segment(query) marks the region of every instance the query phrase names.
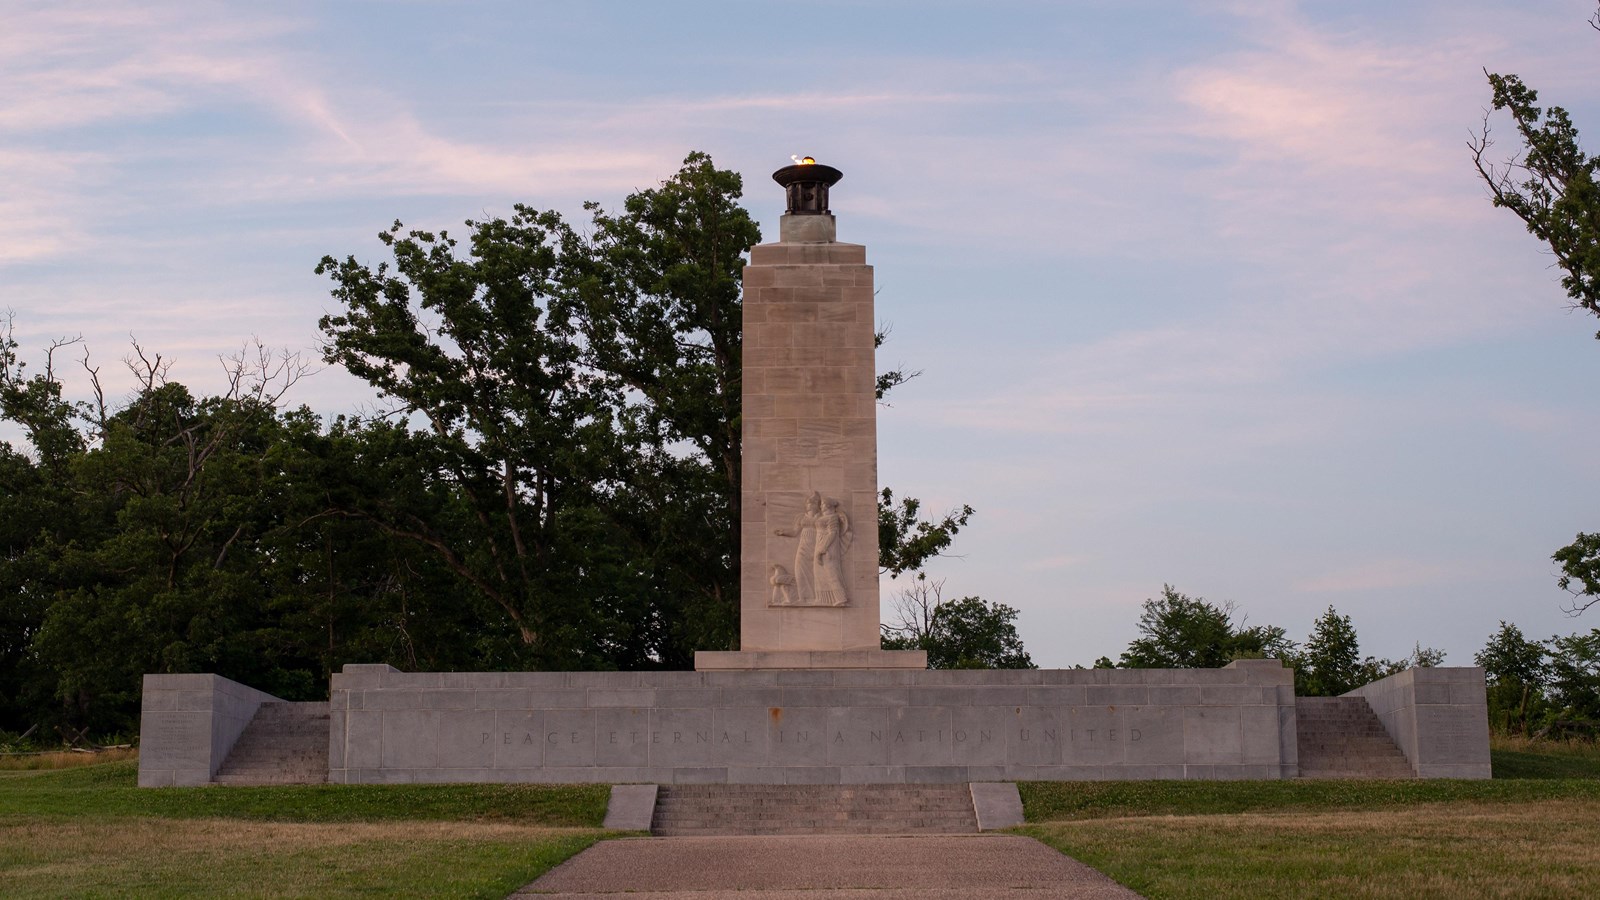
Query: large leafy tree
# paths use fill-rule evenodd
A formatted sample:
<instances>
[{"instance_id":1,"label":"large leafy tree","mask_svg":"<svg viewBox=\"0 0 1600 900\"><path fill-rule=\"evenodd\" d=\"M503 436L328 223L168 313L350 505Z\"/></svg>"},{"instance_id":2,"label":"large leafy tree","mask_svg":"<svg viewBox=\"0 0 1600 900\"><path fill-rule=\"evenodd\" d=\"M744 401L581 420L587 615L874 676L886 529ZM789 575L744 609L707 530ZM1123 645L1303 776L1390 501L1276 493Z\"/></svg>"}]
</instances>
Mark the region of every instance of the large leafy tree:
<instances>
[{"instance_id":1,"label":"large leafy tree","mask_svg":"<svg viewBox=\"0 0 1600 900\"><path fill-rule=\"evenodd\" d=\"M1214 604L1202 598L1185 596L1170 585L1163 585L1161 597L1145 600L1138 625L1140 634L1121 655L1118 666L1128 668L1217 668L1239 658L1282 657L1294 648L1282 628L1275 626L1246 626L1242 617L1236 621L1232 603Z\"/></svg>"},{"instance_id":2,"label":"large leafy tree","mask_svg":"<svg viewBox=\"0 0 1600 900\"><path fill-rule=\"evenodd\" d=\"M891 650L923 650L927 652L929 667L935 669L977 668L1010 669L1036 668L1013 624L1018 610L1003 604L989 602L975 595L947 601L942 596L943 582L919 578L896 599L897 624L883 626L883 648Z\"/></svg>"},{"instance_id":3,"label":"large leafy tree","mask_svg":"<svg viewBox=\"0 0 1600 900\"><path fill-rule=\"evenodd\" d=\"M570 667L594 665L593 652L615 634L590 642L575 640L577 633L603 631L604 599L626 592L637 576L618 552L617 524L607 515L606 499L621 474L618 386L585 364L566 252L577 240L557 215L518 207L514 217L475 224L465 253L449 234L406 230L398 223L380 236L394 256L392 265L325 258L317 271L332 276L343 311L323 318L327 358L374 385L401 418L419 418L427 427L398 434L405 458L417 464L400 495L383 489L332 496L331 512L360 518L424 550L455 572L482 606L479 616L521 640L525 664ZM422 505L404 501L419 497L432 498Z\"/></svg>"},{"instance_id":4,"label":"large leafy tree","mask_svg":"<svg viewBox=\"0 0 1600 900\"><path fill-rule=\"evenodd\" d=\"M1316 621L1303 649L1295 656L1297 692L1308 696L1337 696L1368 682L1367 671L1363 668L1356 631L1349 616L1342 616L1331 606Z\"/></svg>"},{"instance_id":5,"label":"large leafy tree","mask_svg":"<svg viewBox=\"0 0 1600 900\"><path fill-rule=\"evenodd\" d=\"M1287 657L1296 670L1296 689L1304 696L1337 696L1368 683L1411 668L1436 666L1444 660L1444 651L1423 647L1418 641L1410 655L1397 660L1360 655L1358 637L1350 616L1342 616L1331 606L1316 622L1304 646Z\"/></svg>"},{"instance_id":6,"label":"large leafy tree","mask_svg":"<svg viewBox=\"0 0 1600 900\"><path fill-rule=\"evenodd\" d=\"M736 636L739 468L740 279L745 251L760 238L755 224L738 204L742 180L697 152L662 186L632 194L615 216L591 203L593 231L582 237L556 214L518 205L510 218L474 223L465 249L448 235L392 228L381 236L394 258L375 267L326 257L318 270L333 277L342 312L323 318L328 358L375 385L402 419L421 420L427 428L404 434L418 463L411 494L436 494L440 502L419 508L376 493L333 497L329 511L360 517L434 555L471 587L486 623L517 635L523 649L503 648L521 664L546 667L685 666L695 649L732 646Z\"/></svg>"},{"instance_id":7,"label":"large leafy tree","mask_svg":"<svg viewBox=\"0 0 1600 900\"><path fill-rule=\"evenodd\" d=\"M1527 640L1519 628L1502 620L1498 631L1474 657L1476 664L1484 668L1487 685L1487 701L1492 723L1508 732L1528 734L1531 725L1541 717L1545 705L1544 690L1549 674L1548 651L1541 642Z\"/></svg>"},{"instance_id":8,"label":"large leafy tree","mask_svg":"<svg viewBox=\"0 0 1600 900\"><path fill-rule=\"evenodd\" d=\"M1523 83L1519 76L1486 72L1495 111L1509 114L1519 147L1514 154L1499 162L1491 158L1491 116L1486 114L1482 130L1470 144L1474 164L1495 206L1508 209L1524 223L1528 231L1549 249L1562 273L1561 283L1576 307L1600 316L1600 156L1586 154L1580 143L1580 135L1568 112L1560 106L1541 107L1537 91ZM1574 595L1571 611L1577 614L1600 600L1600 534L1579 533L1573 543L1557 551L1552 558L1561 566L1560 586ZM1600 14L1598 10L1588 24L1600 32Z\"/></svg>"}]
</instances>

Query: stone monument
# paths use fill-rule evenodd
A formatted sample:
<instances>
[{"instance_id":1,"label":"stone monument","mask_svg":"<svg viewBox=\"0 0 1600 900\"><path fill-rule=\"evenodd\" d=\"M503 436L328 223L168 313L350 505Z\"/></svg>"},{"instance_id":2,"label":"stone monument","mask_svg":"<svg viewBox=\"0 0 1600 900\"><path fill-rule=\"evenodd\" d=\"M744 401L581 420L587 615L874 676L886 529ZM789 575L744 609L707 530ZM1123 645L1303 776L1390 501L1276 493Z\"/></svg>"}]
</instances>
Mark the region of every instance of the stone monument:
<instances>
[{"instance_id":1,"label":"stone monument","mask_svg":"<svg viewBox=\"0 0 1600 900\"><path fill-rule=\"evenodd\" d=\"M793 784L952 783L1028 780L1349 777L1490 777L1488 724L1482 668L1412 668L1337 698L1295 698L1292 672L1275 660L1243 660L1212 670L927 670L924 652L883 652L879 634L873 285L863 246L838 242L827 194L842 174L809 160L774 173L789 195L777 242L755 246L744 272L742 555L742 650L697 653L695 672L402 672L384 664L348 664L331 678L329 703L292 704L212 674L145 675L139 775L140 786L238 783L247 762L268 764L256 777L354 783L459 782L548 782ZM292 748L297 734L317 743L326 731L326 757Z\"/></svg>"},{"instance_id":2,"label":"stone monument","mask_svg":"<svg viewBox=\"0 0 1600 900\"><path fill-rule=\"evenodd\" d=\"M873 276L862 245L836 241L836 221L829 207L829 189L843 177L841 171L806 158L773 174L788 196L777 242L755 245L743 274L741 651L696 653L697 670L772 668L926 668L925 652L881 650L878 578L875 331Z\"/></svg>"}]
</instances>

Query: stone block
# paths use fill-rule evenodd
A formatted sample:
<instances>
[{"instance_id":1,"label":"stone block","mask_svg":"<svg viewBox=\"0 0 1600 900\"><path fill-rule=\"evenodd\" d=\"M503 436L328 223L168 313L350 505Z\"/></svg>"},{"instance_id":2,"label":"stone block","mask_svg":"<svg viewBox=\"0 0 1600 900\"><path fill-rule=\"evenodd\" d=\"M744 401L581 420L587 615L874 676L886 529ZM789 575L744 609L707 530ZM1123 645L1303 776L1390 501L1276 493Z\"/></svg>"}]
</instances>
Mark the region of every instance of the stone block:
<instances>
[{"instance_id":1,"label":"stone block","mask_svg":"<svg viewBox=\"0 0 1600 900\"><path fill-rule=\"evenodd\" d=\"M644 767L649 763L649 736L650 718L648 709L603 708L595 710L595 765L605 767Z\"/></svg>"},{"instance_id":2,"label":"stone block","mask_svg":"<svg viewBox=\"0 0 1600 900\"><path fill-rule=\"evenodd\" d=\"M1147 688L1149 704L1155 706L1184 706L1201 705L1203 701L1203 688L1198 685L1163 685L1151 685Z\"/></svg>"},{"instance_id":3,"label":"stone block","mask_svg":"<svg viewBox=\"0 0 1600 900\"><path fill-rule=\"evenodd\" d=\"M749 767L762 765L768 757L769 710L762 708L743 707L739 708L721 708L713 710L712 727L717 761L732 767Z\"/></svg>"},{"instance_id":4,"label":"stone block","mask_svg":"<svg viewBox=\"0 0 1600 900\"><path fill-rule=\"evenodd\" d=\"M382 764L382 713L377 711L359 710L350 710L347 715L347 725L344 755L346 768L379 768Z\"/></svg>"},{"instance_id":5,"label":"stone block","mask_svg":"<svg viewBox=\"0 0 1600 900\"><path fill-rule=\"evenodd\" d=\"M205 770L208 777L215 770L211 768L212 743L210 713L197 713L189 711L149 711L142 716L141 725L140 767L155 770Z\"/></svg>"},{"instance_id":6,"label":"stone block","mask_svg":"<svg viewBox=\"0 0 1600 900\"><path fill-rule=\"evenodd\" d=\"M790 767L826 766L828 755L828 743L831 736L828 730L828 711L824 708L787 708L775 707L768 710L768 765Z\"/></svg>"},{"instance_id":7,"label":"stone block","mask_svg":"<svg viewBox=\"0 0 1600 900\"><path fill-rule=\"evenodd\" d=\"M587 705L591 707L622 707L647 708L657 705L656 691L648 688L591 688L588 692Z\"/></svg>"},{"instance_id":8,"label":"stone block","mask_svg":"<svg viewBox=\"0 0 1600 900\"><path fill-rule=\"evenodd\" d=\"M345 767L344 756L345 743L344 738L347 731L347 711L335 709L330 711L330 721L328 747L330 769L341 769Z\"/></svg>"},{"instance_id":9,"label":"stone block","mask_svg":"<svg viewBox=\"0 0 1600 900\"><path fill-rule=\"evenodd\" d=\"M1264 764L1279 765L1282 761L1283 742L1279 730L1279 708L1275 706L1242 707L1239 711L1241 724L1242 760L1245 764Z\"/></svg>"},{"instance_id":10,"label":"stone block","mask_svg":"<svg viewBox=\"0 0 1600 900\"><path fill-rule=\"evenodd\" d=\"M1201 765L1242 764L1243 755L1240 711L1237 707L1185 707L1184 732L1185 760Z\"/></svg>"},{"instance_id":11,"label":"stone block","mask_svg":"<svg viewBox=\"0 0 1600 900\"><path fill-rule=\"evenodd\" d=\"M1485 707L1433 706L1416 709L1417 746L1418 760L1424 765L1489 764L1487 715Z\"/></svg>"},{"instance_id":12,"label":"stone block","mask_svg":"<svg viewBox=\"0 0 1600 900\"><path fill-rule=\"evenodd\" d=\"M1016 784L1012 782L973 782L969 786L979 831L991 831L1020 826L1025 824L1023 807Z\"/></svg>"},{"instance_id":13,"label":"stone block","mask_svg":"<svg viewBox=\"0 0 1600 900\"><path fill-rule=\"evenodd\" d=\"M474 709L476 705L478 692L470 689L462 690L445 690L429 691L426 695L428 707L436 709Z\"/></svg>"},{"instance_id":14,"label":"stone block","mask_svg":"<svg viewBox=\"0 0 1600 900\"><path fill-rule=\"evenodd\" d=\"M1232 707L1261 704L1263 700L1261 689L1257 686L1245 685L1208 685L1202 687L1202 703L1206 705Z\"/></svg>"},{"instance_id":15,"label":"stone block","mask_svg":"<svg viewBox=\"0 0 1600 900\"><path fill-rule=\"evenodd\" d=\"M825 766L790 767L783 770L786 784L841 784L841 773L839 767Z\"/></svg>"},{"instance_id":16,"label":"stone block","mask_svg":"<svg viewBox=\"0 0 1600 900\"><path fill-rule=\"evenodd\" d=\"M596 753L596 711L591 709L562 709L544 710L544 767L586 767L595 765Z\"/></svg>"},{"instance_id":17,"label":"stone block","mask_svg":"<svg viewBox=\"0 0 1600 900\"><path fill-rule=\"evenodd\" d=\"M1025 705L1036 706L1073 706L1086 705L1087 686L1077 685L1052 685L1050 686L1030 687L1025 690Z\"/></svg>"},{"instance_id":18,"label":"stone block","mask_svg":"<svg viewBox=\"0 0 1600 900\"><path fill-rule=\"evenodd\" d=\"M902 767L894 766L841 766L839 770L841 784L895 784L904 782L904 771Z\"/></svg>"},{"instance_id":19,"label":"stone block","mask_svg":"<svg viewBox=\"0 0 1600 900\"><path fill-rule=\"evenodd\" d=\"M657 709L650 712L649 763L654 766L686 767L707 764L716 746L714 739L714 711L708 708L700 709Z\"/></svg>"},{"instance_id":20,"label":"stone block","mask_svg":"<svg viewBox=\"0 0 1600 900\"><path fill-rule=\"evenodd\" d=\"M492 689L474 691L476 707L482 709L525 709L532 706L529 690L507 689Z\"/></svg>"},{"instance_id":21,"label":"stone block","mask_svg":"<svg viewBox=\"0 0 1600 900\"><path fill-rule=\"evenodd\" d=\"M527 691L527 703L530 708L545 709L580 709L588 706L589 692L582 689L558 688L535 688Z\"/></svg>"},{"instance_id":22,"label":"stone block","mask_svg":"<svg viewBox=\"0 0 1600 900\"><path fill-rule=\"evenodd\" d=\"M950 714L950 729L948 733L952 759L957 763L968 766L999 766L1011 761L1010 755L1015 744L1014 733L1025 718L1014 708L978 705L947 707ZM1026 721L1034 721L1041 717L1053 721L1059 721L1059 711L1046 707L1022 707L1034 713ZM1035 737L1031 732L1028 736L1031 742Z\"/></svg>"},{"instance_id":23,"label":"stone block","mask_svg":"<svg viewBox=\"0 0 1600 900\"><path fill-rule=\"evenodd\" d=\"M137 777L137 786L142 787L166 787L175 786L175 773L172 769L150 770L141 765Z\"/></svg>"},{"instance_id":24,"label":"stone block","mask_svg":"<svg viewBox=\"0 0 1600 900\"><path fill-rule=\"evenodd\" d=\"M1149 695L1147 687L1143 685L1096 685L1086 687L1086 705L1109 705L1120 706L1143 705L1149 703Z\"/></svg>"},{"instance_id":25,"label":"stone block","mask_svg":"<svg viewBox=\"0 0 1600 900\"><path fill-rule=\"evenodd\" d=\"M699 768L683 767L673 768L673 784L704 784L727 783L728 779L728 769L724 767L703 767Z\"/></svg>"},{"instance_id":26,"label":"stone block","mask_svg":"<svg viewBox=\"0 0 1600 900\"><path fill-rule=\"evenodd\" d=\"M490 742L496 737L497 715L496 710L460 709L444 709L439 712L438 727L439 764L446 767L486 769L493 766L497 748Z\"/></svg>"},{"instance_id":27,"label":"stone block","mask_svg":"<svg viewBox=\"0 0 1600 900\"><path fill-rule=\"evenodd\" d=\"M658 789L656 784L617 784L612 786L603 825L606 829L632 831L649 831L651 827Z\"/></svg>"},{"instance_id":28,"label":"stone block","mask_svg":"<svg viewBox=\"0 0 1600 900\"><path fill-rule=\"evenodd\" d=\"M1123 762L1129 737L1124 707L1086 706L1062 710L1066 714L1057 721L1056 759L1042 758L1032 759L1022 754L1012 753L1012 762L1048 764L1057 763L1080 766L1099 766Z\"/></svg>"},{"instance_id":29,"label":"stone block","mask_svg":"<svg viewBox=\"0 0 1600 900\"><path fill-rule=\"evenodd\" d=\"M908 707L903 705L889 709L885 739L888 746L888 760L891 764L905 766L946 766L952 763L952 746L953 720L950 708L932 707ZM994 729L995 734L1003 735L1003 729Z\"/></svg>"},{"instance_id":30,"label":"stone block","mask_svg":"<svg viewBox=\"0 0 1600 900\"><path fill-rule=\"evenodd\" d=\"M885 739L888 726L888 709L879 707L852 708L827 708L827 761L830 766L851 767L888 765L888 745Z\"/></svg>"},{"instance_id":31,"label":"stone block","mask_svg":"<svg viewBox=\"0 0 1600 900\"><path fill-rule=\"evenodd\" d=\"M381 712L382 722L382 766L388 769L426 769L440 766L438 747L439 711L412 709L389 709Z\"/></svg>"},{"instance_id":32,"label":"stone block","mask_svg":"<svg viewBox=\"0 0 1600 900\"><path fill-rule=\"evenodd\" d=\"M728 768L728 782L732 784L784 784L784 769L772 767L732 767Z\"/></svg>"},{"instance_id":33,"label":"stone block","mask_svg":"<svg viewBox=\"0 0 1600 900\"><path fill-rule=\"evenodd\" d=\"M1123 711L1123 723L1127 732L1123 758L1130 767L1172 765L1181 765L1184 760L1183 708L1174 706L1151 705L1140 707L1129 707Z\"/></svg>"}]
</instances>

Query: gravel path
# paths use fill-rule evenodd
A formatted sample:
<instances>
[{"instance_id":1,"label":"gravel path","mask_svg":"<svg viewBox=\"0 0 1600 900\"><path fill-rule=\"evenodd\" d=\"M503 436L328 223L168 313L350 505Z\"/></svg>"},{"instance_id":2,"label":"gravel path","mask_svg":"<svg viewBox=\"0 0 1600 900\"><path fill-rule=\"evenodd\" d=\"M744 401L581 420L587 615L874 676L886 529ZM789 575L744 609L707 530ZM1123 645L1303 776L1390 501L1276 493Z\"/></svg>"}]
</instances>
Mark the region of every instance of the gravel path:
<instances>
[{"instance_id":1,"label":"gravel path","mask_svg":"<svg viewBox=\"0 0 1600 900\"><path fill-rule=\"evenodd\" d=\"M1007 835L964 836L735 836L621 839L602 842L572 858L512 896L516 898L586 898L627 893L638 900L765 900L787 896L815 900L885 898L978 899L1040 897L1120 900L1139 896L1099 873L1029 838Z\"/></svg>"}]
</instances>

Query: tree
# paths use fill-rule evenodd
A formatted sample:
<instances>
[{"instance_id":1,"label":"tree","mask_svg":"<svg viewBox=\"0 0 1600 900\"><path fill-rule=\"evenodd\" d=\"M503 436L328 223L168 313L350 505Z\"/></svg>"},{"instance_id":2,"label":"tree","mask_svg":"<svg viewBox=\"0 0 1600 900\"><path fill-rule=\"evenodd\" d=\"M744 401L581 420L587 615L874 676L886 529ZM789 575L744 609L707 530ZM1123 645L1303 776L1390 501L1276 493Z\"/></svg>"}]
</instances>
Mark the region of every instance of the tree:
<instances>
[{"instance_id":1,"label":"tree","mask_svg":"<svg viewBox=\"0 0 1600 900\"><path fill-rule=\"evenodd\" d=\"M1478 137L1469 142L1475 167L1488 188L1494 205L1508 209L1523 221L1528 230L1549 248L1563 272L1562 283L1576 306L1600 316L1600 182L1600 156L1587 156L1579 145L1579 132L1562 106L1539 107L1537 91L1525 85L1518 76L1484 72L1491 86L1494 111L1508 110L1522 146L1518 152L1498 165L1486 159L1492 144L1488 113ZM1600 32L1600 11L1589 23Z\"/></svg>"},{"instance_id":2,"label":"tree","mask_svg":"<svg viewBox=\"0 0 1600 900\"><path fill-rule=\"evenodd\" d=\"M1593 629L1588 633L1553 637L1546 643L1549 648L1547 689L1552 709L1538 735L1600 737L1600 629Z\"/></svg>"},{"instance_id":3,"label":"tree","mask_svg":"<svg viewBox=\"0 0 1600 900\"><path fill-rule=\"evenodd\" d=\"M1279 658L1294 648L1282 628L1274 626L1245 626L1243 618L1236 623L1233 618L1234 604L1226 603L1219 606L1198 598L1191 598L1164 584L1160 599L1146 599L1139 621L1140 637L1131 642L1117 664L1125 668L1216 668L1240 658Z\"/></svg>"},{"instance_id":4,"label":"tree","mask_svg":"<svg viewBox=\"0 0 1600 900\"><path fill-rule=\"evenodd\" d=\"M1361 661L1358 638L1350 617L1339 615L1331 605L1315 623L1302 651L1295 656L1297 693L1308 696L1339 696L1370 681Z\"/></svg>"},{"instance_id":5,"label":"tree","mask_svg":"<svg viewBox=\"0 0 1600 900\"><path fill-rule=\"evenodd\" d=\"M1569 614L1578 615L1600 600L1600 533L1579 533L1573 543L1557 550L1551 559L1559 564L1562 574L1558 577L1557 585L1575 598L1568 607Z\"/></svg>"},{"instance_id":6,"label":"tree","mask_svg":"<svg viewBox=\"0 0 1600 900\"><path fill-rule=\"evenodd\" d=\"M327 514L360 517L434 555L470 586L486 623L500 622L523 643L522 664L537 667L687 667L696 649L737 646L740 464L741 279L744 254L760 234L739 204L743 181L696 152L661 186L630 195L616 216L591 203L593 230L586 239L555 214L518 205L510 218L471 223L465 253L448 234L393 227L379 236L394 258L376 266L325 257L317 271L330 276L343 311L323 318L327 358L376 386L402 420L420 419L428 428L407 438L431 472L415 490L452 492L457 499L424 515L375 495L345 494ZM881 565L896 574L915 569L947 547L971 510L922 521L917 500L885 494ZM890 387L910 376L891 372Z\"/></svg>"},{"instance_id":7,"label":"tree","mask_svg":"<svg viewBox=\"0 0 1600 900\"><path fill-rule=\"evenodd\" d=\"M1579 145L1579 133L1566 110L1558 106L1540 108L1537 92L1515 75L1492 74L1485 70L1492 92L1493 110L1509 112L1521 147L1499 165L1487 159L1492 144L1488 112L1478 136L1469 142L1476 171L1488 188L1494 205L1508 209L1549 249L1563 273L1561 282L1576 307L1600 316L1600 156L1588 156ZM1600 599L1600 534L1578 533L1573 543L1556 551L1552 558L1562 567L1558 584L1576 598L1568 610L1576 616ZM1598 10L1588 24L1600 32L1600 14Z\"/></svg>"},{"instance_id":8,"label":"tree","mask_svg":"<svg viewBox=\"0 0 1600 900\"><path fill-rule=\"evenodd\" d=\"M884 625L883 648L891 650L922 650L927 651L930 669L1026 669L1037 668L1024 648L1014 624L1018 611L1004 604L992 603L975 596L945 601L942 596L944 581L931 582L920 578L896 600L897 625Z\"/></svg>"},{"instance_id":9,"label":"tree","mask_svg":"<svg viewBox=\"0 0 1600 900\"><path fill-rule=\"evenodd\" d=\"M884 488L881 492L879 507L879 524L880 572L896 578L906 573L919 573L929 560L941 554L950 546L959 530L966 525L974 510L966 504L936 520L921 517L921 500L903 496L897 506L892 489Z\"/></svg>"},{"instance_id":10,"label":"tree","mask_svg":"<svg viewBox=\"0 0 1600 900\"><path fill-rule=\"evenodd\" d=\"M1443 661L1445 652L1416 643L1411 654L1398 660L1368 656L1363 659L1359 653L1359 640L1350 617L1341 615L1331 606L1316 622L1303 650L1293 654L1289 661L1295 667L1297 693L1308 696L1338 696L1364 685L1414 667L1432 667Z\"/></svg>"},{"instance_id":11,"label":"tree","mask_svg":"<svg viewBox=\"0 0 1600 900\"><path fill-rule=\"evenodd\" d=\"M1548 676L1547 650L1542 644L1526 639L1520 629L1502 620L1498 631L1474 657L1476 664L1484 668L1487 685L1487 699L1491 722L1508 732L1529 734L1531 723L1542 717L1544 703L1544 689Z\"/></svg>"}]
</instances>

